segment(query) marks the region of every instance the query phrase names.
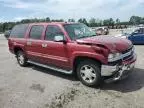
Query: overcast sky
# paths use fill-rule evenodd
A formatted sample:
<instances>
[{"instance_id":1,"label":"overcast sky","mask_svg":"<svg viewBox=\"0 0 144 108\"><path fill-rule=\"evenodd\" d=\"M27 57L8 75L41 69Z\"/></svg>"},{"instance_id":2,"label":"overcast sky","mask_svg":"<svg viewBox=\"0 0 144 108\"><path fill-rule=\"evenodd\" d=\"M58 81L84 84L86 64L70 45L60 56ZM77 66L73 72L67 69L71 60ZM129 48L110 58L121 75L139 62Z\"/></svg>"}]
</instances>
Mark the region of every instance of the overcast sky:
<instances>
[{"instance_id":1,"label":"overcast sky","mask_svg":"<svg viewBox=\"0 0 144 108\"><path fill-rule=\"evenodd\" d=\"M129 17L133 15L143 16L144 18L144 0L0 0L0 22L5 21L15 21L20 20L26 18L35 18L33 17L41 18L48 17L58 19L62 18L64 19L73 18L77 19L83 17L87 18L89 19L93 17L95 18L104 19L112 17L113 19L119 18L123 21L125 21L129 20Z\"/></svg>"}]
</instances>

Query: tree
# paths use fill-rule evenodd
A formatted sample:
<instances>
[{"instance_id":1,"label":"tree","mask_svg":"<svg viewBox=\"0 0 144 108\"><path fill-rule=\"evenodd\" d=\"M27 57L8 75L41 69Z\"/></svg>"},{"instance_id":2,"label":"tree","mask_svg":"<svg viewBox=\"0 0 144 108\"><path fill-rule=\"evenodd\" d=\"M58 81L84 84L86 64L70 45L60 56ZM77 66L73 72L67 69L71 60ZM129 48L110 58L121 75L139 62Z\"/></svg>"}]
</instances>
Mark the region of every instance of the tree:
<instances>
[{"instance_id":1,"label":"tree","mask_svg":"<svg viewBox=\"0 0 144 108\"><path fill-rule=\"evenodd\" d=\"M115 23L113 19L111 18L109 19L107 19L103 21L103 25L106 26L112 26L113 29Z\"/></svg>"},{"instance_id":2,"label":"tree","mask_svg":"<svg viewBox=\"0 0 144 108\"><path fill-rule=\"evenodd\" d=\"M50 22L50 18L48 16L46 19L46 22Z\"/></svg>"},{"instance_id":3,"label":"tree","mask_svg":"<svg viewBox=\"0 0 144 108\"><path fill-rule=\"evenodd\" d=\"M30 23L32 21L29 19L24 19L20 21L22 22L20 23Z\"/></svg>"},{"instance_id":4,"label":"tree","mask_svg":"<svg viewBox=\"0 0 144 108\"><path fill-rule=\"evenodd\" d=\"M84 17L83 19L83 23L87 25L88 25L88 23L86 19Z\"/></svg>"},{"instance_id":5,"label":"tree","mask_svg":"<svg viewBox=\"0 0 144 108\"><path fill-rule=\"evenodd\" d=\"M103 25L103 21L99 19L96 19L96 26L102 26Z\"/></svg>"},{"instance_id":6,"label":"tree","mask_svg":"<svg viewBox=\"0 0 144 108\"><path fill-rule=\"evenodd\" d=\"M74 22L76 21L72 18L73 19L68 19L68 22Z\"/></svg>"},{"instance_id":7,"label":"tree","mask_svg":"<svg viewBox=\"0 0 144 108\"><path fill-rule=\"evenodd\" d=\"M3 31L8 30L7 25L8 27L8 23L3 23Z\"/></svg>"},{"instance_id":8,"label":"tree","mask_svg":"<svg viewBox=\"0 0 144 108\"><path fill-rule=\"evenodd\" d=\"M116 24L119 24L120 23L120 19L118 17L116 20Z\"/></svg>"},{"instance_id":9,"label":"tree","mask_svg":"<svg viewBox=\"0 0 144 108\"><path fill-rule=\"evenodd\" d=\"M88 23L86 19L85 18L81 18L77 21L80 23L83 23L87 25L88 25Z\"/></svg>"},{"instance_id":10,"label":"tree","mask_svg":"<svg viewBox=\"0 0 144 108\"><path fill-rule=\"evenodd\" d=\"M120 25L130 25L130 23L128 22L120 22Z\"/></svg>"},{"instance_id":11,"label":"tree","mask_svg":"<svg viewBox=\"0 0 144 108\"><path fill-rule=\"evenodd\" d=\"M131 15L130 20L129 22L134 25L139 24L140 24L140 22L142 18L138 16L132 16Z\"/></svg>"},{"instance_id":12,"label":"tree","mask_svg":"<svg viewBox=\"0 0 144 108\"><path fill-rule=\"evenodd\" d=\"M144 24L144 20L143 18L140 22L140 24Z\"/></svg>"},{"instance_id":13,"label":"tree","mask_svg":"<svg viewBox=\"0 0 144 108\"><path fill-rule=\"evenodd\" d=\"M64 22L64 20L62 19L53 19L50 21L55 22Z\"/></svg>"},{"instance_id":14,"label":"tree","mask_svg":"<svg viewBox=\"0 0 144 108\"><path fill-rule=\"evenodd\" d=\"M0 23L0 32L3 32L3 25L4 24Z\"/></svg>"},{"instance_id":15,"label":"tree","mask_svg":"<svg viewBox=\"0 0 144 108\"><path fill-rule=\"evenodd\" d=\"M104 21L103 19L103 25L105 26L109 26L110 24L109 19L105 19Z\"/></svg>"},{"instance_id":16,"label":"tree","mask_svg":"<svg viewBox=\"0 0 144 108\"><path fill-rule=\"evenodd\" d=\"M113 19L111 17L109 20L109 25L112 25L112 27L115 23Z\"/></svg>"},{"instance_id":17,"label":"tree","mask_svg":"<svg viewBox=\"0 0 144 108\"><path fill-rule=\"evenodd\" d=\"M89 26L94 27L96 26L96 19L95 18L91 18L89 21Z\"/></svg>"},{"instance_id":18,"label":"tree","mask_svg":"<svg viewBox=\"0 0 144 108\"><path fill-rule=\"evenodd\" d=\"M83 23L89 26L94 27L105 25L103 26L109 26L110 28L114 28L115 25L121 27L121 26L125 26L127 27L128 25L135 24L133 25L140 24L144 24L144 17L135 16L131 16L129 20L130 21L121 22L119 18L117 18L114 22L113 18L111 18L103 20L98 19L94 18L92 18L88 21L90 22L87 22L86 18L80 18L78 21L78 22ZM4 32L6 30L12 29L14 25L19 24L27 23L42 22L48 22L52 21L57 22L62 22L65 20L61 19L51 19L48 17L44 18L41 18L37 19L39 18L28 19L24 19L20 21L14 22L6 22L0 23L0 32ZM75 19L71 18L67 20L69 21L67 22L75 22Z\"/></svg>"},{"instance_id":19,"label":"tree","mask_svg":"<svg viewBox=\"0 0 144 108\"><path fill-rule=\"evenodd\" d=\"M79 23L83 23L82 19L80 18L78 21Z\"/></svg>"}]
</instances>

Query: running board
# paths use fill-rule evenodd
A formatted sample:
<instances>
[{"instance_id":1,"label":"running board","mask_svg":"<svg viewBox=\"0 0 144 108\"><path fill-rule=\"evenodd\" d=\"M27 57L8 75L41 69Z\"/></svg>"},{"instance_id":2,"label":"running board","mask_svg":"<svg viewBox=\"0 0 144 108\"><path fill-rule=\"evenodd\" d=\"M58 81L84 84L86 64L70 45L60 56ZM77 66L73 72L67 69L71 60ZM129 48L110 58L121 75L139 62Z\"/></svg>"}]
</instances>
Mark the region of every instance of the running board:
<instances>
[{"instance_id":1,"label":"running board","mask_svg":"<svg viewBox=\"0 0 144 108\"><path fill-rule=\"evenodd\" d=\"M32 64L46 68L57 71L63 73L68 74L72 74L72 70L69 71L61 69L54 67L53 67L46 65L35 62L31 61L26 61L31 64Z\"/></svg>"}]
</instances>

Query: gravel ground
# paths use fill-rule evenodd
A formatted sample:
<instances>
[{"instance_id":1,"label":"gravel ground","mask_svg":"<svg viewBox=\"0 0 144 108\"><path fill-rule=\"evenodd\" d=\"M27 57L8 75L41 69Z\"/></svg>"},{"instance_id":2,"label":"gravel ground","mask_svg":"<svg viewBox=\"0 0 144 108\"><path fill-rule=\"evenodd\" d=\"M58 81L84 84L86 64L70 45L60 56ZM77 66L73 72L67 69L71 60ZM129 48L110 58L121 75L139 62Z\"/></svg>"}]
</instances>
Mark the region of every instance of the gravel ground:
<instances>
[{"instance_id":1,"label":"gravel ground","mask_svg":"<svg viewBox=\"0 0 144 108\"><path fill-rule=\"evenodd\" d=\"M143 66L144 60L144 46L135 46L138 57L135 70L130 77L122 81L116 82L118 83L104 84L98 88L90 88L83 85L72 76L63 74L50 70L36 66L20 67L17 63L15 58L8 50L7 41L1 34L0 39L0 108L144 108L144 64Z\"/></svg>"}]
</instances>

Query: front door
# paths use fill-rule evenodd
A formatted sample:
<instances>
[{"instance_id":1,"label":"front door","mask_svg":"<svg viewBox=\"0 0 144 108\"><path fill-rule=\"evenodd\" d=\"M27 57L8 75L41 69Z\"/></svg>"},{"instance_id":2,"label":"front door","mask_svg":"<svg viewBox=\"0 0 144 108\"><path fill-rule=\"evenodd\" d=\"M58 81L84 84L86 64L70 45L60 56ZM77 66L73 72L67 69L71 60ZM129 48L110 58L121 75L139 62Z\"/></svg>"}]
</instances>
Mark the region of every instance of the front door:
<instances>
[{"instance_id":1,"label":"front door","mask_svg":"<svg viewBox=\"0 0 144 108\"><path fill-rule=\"evenodd\" d=\"M31 25L30 34L29 32L29 37L27 39L27 43L26 47L27 55L28 59L33 61L40 62L42 61L42 43L43 45L42 35L44 31L44 26L42 25L33 25L32 27Z\"/></svg>"},{"instance_id":2,"label":"front door","mask_svg":"<svg viewBox=\"0 0 144 108\"><path fill-rule=\"evenodd\" d=\"M129 37L133 44L144 44L144 34L135 34Z\"/></svg>"},{"instance_id":3,"label":"front door","mask_svg":"<svg viewBox=\"0 0 144 108\"><path fill-rule=\"evenodd\" d=\"M60 36L58 35L64 36L64 34L60 28L59 26L55 25L48 25L46 29L45 38L44 46L43 47L44 54L43 59L45 62L46 63L51 65L54 66L62 68L69 69L70 65L69 60L69 55L68 51L69 53L67 46L67 44L62 42L55 42L54 39L55 36Z\"/></svg>"}]
</instances>

